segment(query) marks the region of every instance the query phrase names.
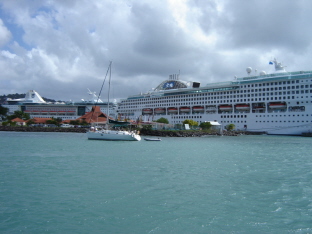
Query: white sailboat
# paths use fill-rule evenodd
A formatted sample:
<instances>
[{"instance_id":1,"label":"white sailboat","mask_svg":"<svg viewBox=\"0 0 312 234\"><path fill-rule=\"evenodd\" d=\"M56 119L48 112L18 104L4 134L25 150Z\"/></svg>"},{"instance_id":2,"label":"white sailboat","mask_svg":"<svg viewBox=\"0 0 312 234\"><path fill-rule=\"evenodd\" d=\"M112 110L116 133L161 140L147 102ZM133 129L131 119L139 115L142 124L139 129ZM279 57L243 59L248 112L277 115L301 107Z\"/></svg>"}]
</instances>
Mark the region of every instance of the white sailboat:
<instances>
[{"instance_id":1,"label":"white sailboat","mask_svg":"<svg viewBox=\"0 0 312 234\"><path fill-rule=\"evenodd\" d=\"M109 72L109 80L108 99L107 118L106 125L106 129L100 129L97 127L91 127L91 128L87 133L88 139L91 140L96 140L117 141L140 141L141 139L140 135L135 131L114 130L109 129L109 123L114 122L112 123L122 125L124 126L129 124L131 124L127 122L123 122L113 121L109 119L109 102L110 90L111 72L111 68L112 62L110 62L108 70ZM103 89L103 87L105 80L104 81L102 87ZM100 94L102 90L102 89L101 89Z\"/></svg>"},{"instance_id":2,"label":"white sailboat","mask_svg":"<svg viewBox=\"0 0 312 234\"><path fill-rule=\"evenodd\" d=\"M98 130L96 129L92 130L92 129L87 133L88 135L88 139L91 140L98 140L117 141L140 141L141 139L140 135L134 132L126 131L108 130L102 129L104 130Z\"/></svg>"}]
</instances>

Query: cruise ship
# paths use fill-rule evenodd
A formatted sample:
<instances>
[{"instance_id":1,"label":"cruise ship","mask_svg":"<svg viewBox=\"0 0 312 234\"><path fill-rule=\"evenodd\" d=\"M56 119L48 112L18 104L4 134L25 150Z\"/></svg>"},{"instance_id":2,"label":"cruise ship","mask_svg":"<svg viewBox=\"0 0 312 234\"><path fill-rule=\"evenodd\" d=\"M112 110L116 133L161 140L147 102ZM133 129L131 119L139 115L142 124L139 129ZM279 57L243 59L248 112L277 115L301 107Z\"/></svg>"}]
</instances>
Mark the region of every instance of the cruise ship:
<instances>
[{"instance_id":1,"label":"cruise ship","mask_svg":"<svg viewBox=\"0 0 312 234\"><path fill-rule=\"evenodd\" d=\"M267 74L263 71L256 76L251 75L252 68L247 67L247 77L236 78L232 81L207 84L203 86L198 82L183 81L179 79L179 75L170 75L168 79L159 84L156 88L148 92L130 96L119 103L117 111L119 118L131 119L135 121L141 120L146 121L154 121L162 117L167 118L170 124L180 124L187 119L191 119L199 123L207 121L218 121L224 129L228 124L234 124L236 129L254 132L266 132L267 134L282 135L300 135L304 133L312 131L312 71L286 72L284 66L275 59L269 62L269 63L275 66L275 72L271 74Z\"/></svg>"},{"instance_id":2,"label":"cruise ship","mask_svg":"<svg viewBox=\"0 0 312 234\"><path fill-rule=\"evenodd\" d=\"M92 96L91 100L86 100L82 99L78 102L60 102L48 103L41 97L39 93L34 90L30 90L26 93L25 98L17 99L12 99L8 98L3 106L4 107L8 108L8 115L12 115L16 111L22 111L29 114L31 118L60 118L63 120L75 120L91 111L93 106L96 105L100 107L100 109L103 113L107 113L109 107L109 113L112 118L117 118L116 114L117 106L117 101L115 100L109 103L103 101L96 96L94 92L91 92L88 88L88 94Z\"/></svg>"}]
</instances>

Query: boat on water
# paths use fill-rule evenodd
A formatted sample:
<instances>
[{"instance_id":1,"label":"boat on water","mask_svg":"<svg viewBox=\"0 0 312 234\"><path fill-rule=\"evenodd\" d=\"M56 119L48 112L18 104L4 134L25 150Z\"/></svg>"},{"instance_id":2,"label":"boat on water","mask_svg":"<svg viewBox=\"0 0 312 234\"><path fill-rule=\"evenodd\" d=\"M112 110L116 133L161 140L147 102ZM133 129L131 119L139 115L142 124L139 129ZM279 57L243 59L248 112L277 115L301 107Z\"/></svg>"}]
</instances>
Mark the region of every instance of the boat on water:
<instances>
[{"instance_id":1,"label":"boat on water","mask_svg":"<svg viewBox=\"0 0 312 234\"><path fill-rule=\"evenodd\" d=\"M111 129L112 125L120 127L128 126L130 124L129 122L121 121L117 121L110 119L109 114L109 100L110 90L111 72L111 68L112 62L110 62L106 75L109 74L109 78L108 99L108 105L106 119L106 123L104 127L105 128L101 128L92 126L88 132L87 131L87 136L89 140L96 140L117 141L140 141L141 139L140 135L137 132L133 131L121 130L117 130ZM96 108L92 109L95 113ZM101 90L98 96L100 96L102 89ZM104 82L106 78L107 77L105 77ZM103 84L102 87L103 89Z\"/></svg>"},{"instance_id":2,"label":"boat on water","mask_svg":"<svg viewBox=\"0 0 312 234\"><path fill-rule=\"evenodd\" d=\"M234 124L236 130L255 132L266 132L267 134L282 135L301 135L302 133L312 131L312 71L305 71L287 72L281 63L275 59L270 61L268 66L274 66L276 71L269 74L263 71L259 72L251 76L252 68L246 68L247 76L239 78L235 77L233 81L221 82L203 85L198 82L180 80L179 75L170 75L170 77L162 82L156 87L145 93L130 96L119 103L117 111L119 116L123 117L127 117L135 121L143 114L149 116L150 119L156 120L162 117L168 119L169 123L175 125L181 125L184 120L191 119L199 123L210 121L216 121L222 125L222 128L230 124ZM152 111L159 107L163 111Z\"/></svg>"},{"instance_id":3,"label":"boat on water","mask_svg":"<svg viewBox=\"0 0 312 234\"><path fill-rule=\"evenodd\" d=\"M144 138L145 141L161 141L161 139L159 138Z\"/></svg>"},{"instance_id":4,"label":"boat on water","mask_svg":"<svg viewBox=\"0 0 312 234\"><path fill-rule=\"evenodd\" d=\"M95 129L91 129L91 130L87 132L88 139L91 140L97 140L116 141L140 141L141 139L140 134L139 136L136 132L128 131L117 130Z\"/></svg>"}]
</instances>

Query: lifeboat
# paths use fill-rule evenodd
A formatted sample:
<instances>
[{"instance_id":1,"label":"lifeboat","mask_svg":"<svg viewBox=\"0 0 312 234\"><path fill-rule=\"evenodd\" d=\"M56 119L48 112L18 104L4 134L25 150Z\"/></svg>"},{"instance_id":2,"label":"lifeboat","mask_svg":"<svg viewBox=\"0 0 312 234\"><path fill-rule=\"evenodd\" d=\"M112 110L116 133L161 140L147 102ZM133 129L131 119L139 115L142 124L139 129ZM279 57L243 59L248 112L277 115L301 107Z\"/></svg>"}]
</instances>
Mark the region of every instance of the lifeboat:
<instances>
[{"instance_id":1,"label":"lifeboat","mask_svg":"<svg viewBox=\"0 0 312 234\"><path fill-rule=\"evenodd\" d=\"M262 110L266 108L263 106L257 106L253 108L256 110Z\"/></svg>"},{"instance_id":2,"label":"lifeboat","mask_svg":"<svg viewBox=\"0 0 312 234\"><path fill-rule=\"evenodd\" d=\"M249 104L236 104L235 107L237 110L249 110L250 108Z\"/></svg>"},{"instance_id":3,"label":"lifeboat","mask_svg":"<svg viewBox=\"0 0 312 234\"><path fill-rule=\"evenodd\" d=\"M154 111L150 108L144 108L142 111L143 114L152 114L153 112Z\"/></svg>"},{"instance_id":4,"label":"lifeboat","mask_svg":"<svg viewBox=\"0 0 312 234\"><path fill-rule=\"evenodd\" d=\"M271 102L273 103L269 103L269 108L274 109L283 109L287 107L286 104L287 103L281 102Z\"/></svg>"},{"instance_id":5,"label":"lifeboat","mask_svg":"<svg viewBox=\"0 0 312 234\"><path fill-rule=\"evenodd\" d=\"M161 114L165 113L165 108L155 108L154 110L155 114Z\"/></svg>"},{"instance_id":6,"label":"lifeboat","mask_svg":"<svg viewBox=\"0 0 312 234\"><path fill-rule=\"evenodd\" d=\"M204 112L204 107L202 106L195 106L191 109L195 112Z\"/></svg>"},{"instance_id":7,"label":"lifeboat","mask_svg":"<svg viewBox=\"0 0 312 234\"><path fill-rule=\"evenodd\" d=\"M216 106L214 105L209 105L211 106L206 106L206 109L209 110L216 110Z\"/></svg>"},{"instance_id":8,"label":"lifeboat","mask_svg":"<svg viewBox=\"0 0 312 234\"><path fill-rule=\"evenodd\" d=\"M180 112L183 113L190 112L190 107L180 107Z\"/></svg>"},{"instance_id":9,"label":"lifeboat","mask_svg":"<svg viewBox=\"0 0 312 234\"><path fill-rule=\"evenodd\" d=\"M232 105L220 105L219 108L219 110L224 111L231 111L232 109Z\"/></svg>"},{"instance_id":10,"label":"lifeboat","mask_svg":"<svg viewBox=\"0 0 312 234\"><path fill-rule=\"evenodd\" d=\"M178 112L178 108L174 107L170 107L167 109L169 114L177 113Z\"/></svg>"}]
</instances>

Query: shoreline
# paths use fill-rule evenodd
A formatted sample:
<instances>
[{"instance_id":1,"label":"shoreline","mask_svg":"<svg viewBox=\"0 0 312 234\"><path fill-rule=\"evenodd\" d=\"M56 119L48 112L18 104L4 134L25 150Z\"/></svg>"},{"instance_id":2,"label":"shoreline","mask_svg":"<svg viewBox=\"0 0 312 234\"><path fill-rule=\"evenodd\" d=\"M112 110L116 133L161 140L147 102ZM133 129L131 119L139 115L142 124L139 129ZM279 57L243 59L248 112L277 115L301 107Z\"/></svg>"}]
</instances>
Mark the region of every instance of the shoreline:
<instances>
[{"instance_id":1,"label":"shoreline","mask_svg":"<svg viewBox=\"0 0 312 234\"><path fill-rule=\"evenodd\" d=\"M178 130L152 130L140 129L140 136L146 136L169 137L194 137L209 136L207 135L214 136L229 136L252 135L260 135L267 134L264 132L259 132L237 131L225 131L221 134L216 131L210 131ZM85 133L88 131L88 128L64 128L58 127L54 128L44 127L35 127L15 126L0 126L0 131L26 132L52 132Z\"/></svg>"},{"instance_id":2,"label":"shoreline","mask_svg":"<svg viewBox=\"0 0 312 234\"><path fill-rule=\"evenodd\" d=\"M89 130L86 128L68 128L54 127L56 128L48 127L34 127L16 126L0 126L0 131L5 131L24 132L62 132L81 133L85 133Z\"/></svg>"},{"instance_id":3,"label":"shoreline","mask_svg":"<svg viewBox=\"0 0 312 234\"><path fill-rule=\"evenodd\" d=\"M267 133L265 132L258 132L238 131L223 131L221 135L218 131L207 131L199 130L201 131L191 130L150 130L142 129L140 135L152 136L163 137L191 137L212 136L230 136L251 135L263 135Z\"/></svg>"}]
</instances>

